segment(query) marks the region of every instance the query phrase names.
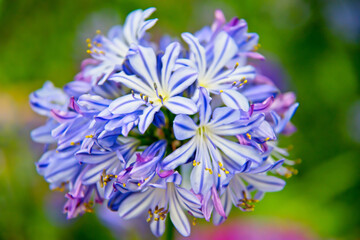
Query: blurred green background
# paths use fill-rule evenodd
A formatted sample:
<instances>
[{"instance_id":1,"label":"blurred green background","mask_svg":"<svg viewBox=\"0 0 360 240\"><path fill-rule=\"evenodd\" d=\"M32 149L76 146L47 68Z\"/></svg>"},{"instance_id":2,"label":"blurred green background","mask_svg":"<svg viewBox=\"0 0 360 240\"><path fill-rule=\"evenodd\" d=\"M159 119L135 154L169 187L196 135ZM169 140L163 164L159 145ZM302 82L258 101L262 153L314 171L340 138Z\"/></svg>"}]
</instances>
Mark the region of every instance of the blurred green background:
<instances>
[{"instance_id":1,"label":"blurred green background","mask_svg":"<svg viewBox=\"0 0 360 240\"><path fill-rule=\"evenodd\" d=\"M256 207L254 213L243 213L233 208L229 222L236 222L239 217L243 223L255 222L270 224L275 221L280 223L284 229L290 224L300 227L301 231L308 233L308 238L321 239L358 239L360 235L360 147L360 36L359 3L354 1L336 1L271 0L247 1L227 0L223 1L175 0L142 1L124 0L96 1L92 0L0 0L0 216L0 239L110 239L136 237L134 232L127 236L112 232L93 214L86 214L78 219L67 222L61 213L63 201L61 193L50 192L47 184L36 172L34 162L41 156L41 146L31 142L29 135L30 130L46 121L32 113L28 103L28 94L41 87L45 80L51 80L58 88L70 81L79 70L81 60L86 57L85 38L93 36L96 28L106 32L112 25L123 23L125 16L134 9L154 6L158 9L153 16L160 19L151 32L153 39L158 39L163 32L178 38L183 31L193 32L212 22L214 9L221 8L228 19L236 15L247 20L250 32L256 32L260 35L261 51L271 61L281 66L283 77L287 83L287 88L296 92L301 106L292 120L299 130L293 136L281 138L281 146L294 145L291 155L294 159L301 158L303 162L298 166L299 174L289 179L286 187L282 192L269 194ZM201 223L195 229L209 229L211 225Z\"/></svg>"}]
</instances>

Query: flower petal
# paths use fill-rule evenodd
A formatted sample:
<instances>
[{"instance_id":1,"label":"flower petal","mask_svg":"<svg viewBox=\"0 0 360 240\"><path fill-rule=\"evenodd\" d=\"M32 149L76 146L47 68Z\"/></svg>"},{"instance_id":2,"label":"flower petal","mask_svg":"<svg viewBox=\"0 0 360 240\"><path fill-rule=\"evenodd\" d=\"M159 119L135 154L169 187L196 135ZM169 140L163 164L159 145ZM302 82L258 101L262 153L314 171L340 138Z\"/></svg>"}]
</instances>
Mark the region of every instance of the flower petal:
<instances>
[{"instance_id":1,"label":"flower petal","mask_svg":"<svg viewBox=\"0 0 360 240\"><path fill-rule=\"evenodd\" d=\"M172 97L165 102L164 104L172 113L177 114L189 114L187 115L195 114L197 111L197 107L195 103L190 99L184 97L176 96L177 97Z\"/></svg>"},{"instance_id":2,"label":"flower petal","mask_svg":"<svg viewBox=\"0 0 360 240\"><path fill-rule=\"evenodd\" d=\"M238 50L238 49L235 42L234 41L226 32L222 31L222 32L218 33L214 41L214 45L213 50L214 53L213 60L206 74L205 78L210 79L212 79L227 63L230 60L235 56Z\"/></svg>"},{"instance_id":3,"label":"flower petal","mask_svg":"<svg viewBox=\"0 0 360 240\"><path fill-rule=\"evenodd\" d=\"M157 59L155 53L153 49L149 47L145 47L138 45L132 45L129 51L128 59L133 70L133 71L145 81L146 81L149 86L153 87L155 82L158 86L161 86L158 78L157 71Z\"/></svg>"},{"instance_id":4,"label":"flower petal","mask_svg":"<svg viewBox=\"0 0 360 240\"><path fill-rule=\"evenodd\" d=\"M169 204L170 218L175 227L181 235L186 237L190 235L190 224L185 214L182 209L181 205L174 190L171 191L169 198Z\"/></svg>"},{"instance_id":5,"label":"flower petal","mask_svg":"<svg viewBox=\"0 0 360 240\"><path fill-rule=\"evenodd\" d=\"M200 124L204 124L208 123L211 116L212 110L210 106L211 96L210 98L209 94L205 88L201 87L199 89L199 96L197 104L199 109Z\"/></svg>"},{"instance_id":6,"label":"flower petal","mask_svg":"<svg viewBox=\"0 0 360 240\"><path fill-rule=\"evenodd\" d=\"M116 114L124 114L133 112L139 108L141 106L145 104L145 102L139 98L138 99L135 95L135 98L130 94L118 98L112 102L109 106L109 109L111 113Z\"/></svg>"},{"instance_id":7,"label":"flower petal","mask_svg":"<svg viewBox=\"0 0 360 240\"><path fill-rule=\"evenodd\" d=\"M263 192L273 192L282 190L286 184L285 181L279 178L273 176L269 176L261 174L248 174L242 173L244 174L240 174L243 179L255 188Z\"/></svg>"},{"instance_id":8,"label":"flower petal","mask_svg":"<svg viewBox=\"0 0 360 240\"><path fill-rule=\"evenodd\" d=\"M194 122L189 116L180 114L182 115L177 115L174 120L173 126L174 130L174 134L177 140L184 140L192 137L195 135L197 128L196 124Z\"/></svg>"},{"instance_id":9,"label":"flower petal","mask_svg":"<svg viewBox=\"0 0 360 240\"><path fill-rule=\"evenodd\" d=\"M140 115L139 122L139 131L143 134L147 129L152 122L154 118L155 113L159 111L161 107L162 106L151 106L151 105L146 108L141 116Z\"/></svg>"},{"instance_id":10,"label":"flower petal","mask_svg":"<svg viewBox=\"0 0 360 240\"><path fill-rule=\"evenodd\" d=\"M180 51L180 45L178 42L174 42L170 44L169 44L165 50L165 52L162 58L161 59L162 63L161 76L161 80L162 86L164 89L168 89L167 85L168 85L170 77L171 74L175 66L176 59L178 58Z\"/></svg>"},{"instance_id":11,"label":"flower petal","mask_svg":"<svg viewBox=\"0 0 360 240\"><path fill-rule=\"evenodd\" d=\"M206 69L207 65L206 64L206 60L205 51L204 47L200 44L198 39L191 34L189 33L182 33L181 35L184 40L189 46L192 56L193 56L197 66L197 70L198 70L200 76L204 76Z\"/></svg>"},{"instance_id":12,"label":"flower petal","mask_svg":"<svg viewBox=\"0 0 360 240\"><path fill-rule=\"evenodd\" d=\"M136 192L132 194L130 194L124 199L122 201L119 205L118 214L119 212L120 217L127 220L138 216L146 212L151 204L152 204L154 196L154 190L150 188L149 189L143 192Z\"/></svg>"},{"instance_id":13,"label":"flower petal","mask_svg":"<svg viewBox=\"0 0 360 240\"><path fill-rule=\"evenodd\" d=\"M191 140L167 156L162 162L162 166L164 170L169 170L174 169L178 166L187 162L193 154L196 148L195 142L195 138L192 138Z\"/></svg>"},{"instance_id":14,"label":"flower petal","mask_svg":"<svg viewBox=\"0 0 360 240\"><path fill-rule=\"evenodd\" d=\"M221 97L225 105L231 108L236 109L240 109L247 112L249 109L249 102L247 98L242 94L235 90L229 89L230 90L225 90L221 93Z\"/></svg>"},{"instance_id":15,"label":"flower petal","mask_svg":"<svg viewBox=\"0 0 360 240\"><path fill-rule=\"evenodd\" d=\"M173 96L177 95L181 93L185 90L192 84L194 83L198 76L197 72L194 68L188 67L181 67L174 71L169 80L169 83L168 88L170 92L171 96Z\"/></svg>"}]
</instances>

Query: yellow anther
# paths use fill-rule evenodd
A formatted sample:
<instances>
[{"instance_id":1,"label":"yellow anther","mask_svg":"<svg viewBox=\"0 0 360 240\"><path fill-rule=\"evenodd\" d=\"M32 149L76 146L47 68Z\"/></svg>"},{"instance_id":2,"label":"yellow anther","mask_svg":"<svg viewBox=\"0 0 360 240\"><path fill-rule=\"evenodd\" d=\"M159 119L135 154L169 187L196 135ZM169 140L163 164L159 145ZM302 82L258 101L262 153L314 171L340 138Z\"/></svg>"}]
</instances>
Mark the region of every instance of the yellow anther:
<instances>
[{"instance_id":1,"label":"yellow anther","mask_svg":"<svg viewBox=\"0 0 360 240\"><path fill-rule=\"evenodd\" d=\"M87 43L91 43L91 39L89 38L87 38L86 41Z\"/></svg>"},{"instance_id":2,"label":"yellow anther","mask_svg":"<svg viewBox=\"0 0 360 240\"><path fill-rule=\"evenodd\" d=\"M96 46L100 48L101 46L102 48L102 44L100 43L99 42Z\"/></svg>"},{"instance_id":3,"label":"yellow anther","mask_svg":"<svg viewBox=\"0 0 360 240\"><path fill-rule=\"evenodd\" d=\"M237 61L234 67L235 70L239 65L239 63Z\"/></svg>"},{"instance_id":4,"label":"yellow anther","mask_svg":"<svg viewBox=\"0 0 360 240\"><path fill-rule=\"evenodd\" d=\"M92 51L95 53L99 52L95 49Z\"/></svg>"},{"instance_id":5,"label":"yellow anther","mask_svg":"<svg viewBox=\"0 0 360 240\"><path fill-rule=\"evenodd\" d=\"M75 145L75 142L71 142L70 144L71 146Z\"/></svg>"},{"instance_id":6,"label":"yellow anther","mask_svg":"<svg viewBox=\"0 0 360 240\"><path fill-rule=\"evenodd\" d=\"M154 221L158 221L160 219L158 218L154 218Z\"/></svg>"},{"instance_id":7,"label":"yellow anther","mask_svg":"<svg viewBox=\"0 0 360 240\"><path fill-rule=\"evenodd\" d=\"M141 186L141 183L140 182L136 185Z\"/></svg>"},{"instance_id":8,"label":"yellow anther","mask_svg":"<svg viewBox=\"0 0 360 240\"><path fill-rule=\"evenodd\" d=\"M248 81L246 78L243 82L243 84L246 84Z\"/></svg>"},{"instance_id":9,"label":"yellow anther","mask_svg":"<svg viewBox=\"0 0 360 240\"><path fill-rule=\"evenodd\" d=\"M209 173L212 174L213 174L213 172L210 168L209 170Z\"/></svg>"},{"instance_id":10,"label":"yellow anther","mask_svg":"<svg viewBox=\"0 0 360 240\"><path fill-rule=\"evenodd\" d=\"M194 216L192 223L193 226L195 226L197 222L197 220Z\"/></svg>"},{"instance_id":11,"label":"yellow anther","mask_svg":"<svg viewBox=\"0 0 360 240\"><path fill-rule=\"evenodd\" d=\"M221 174L219 172L218 177L221 177Z\"/></svg>"},{"instance_id":12,"label":"yellow anther","mask_svg":"<svg viewBox=\"0 0 360 240\"><path fill-rule=\"evenodd\" d=\"M126 185L127 184L123 183L123 187L126 187Z\"/></svg>"},{"instance_id":13,"label":"yellow anther","mask_svg":"<svg viewBox=\"0 0 360 240\"><path fill-rule=\"evenodd\" d=\"M299 164L303 161L300 159L299 159L295 160L296 165L297 164Z\"/></svg>"},{"instance_id":14,"label":"yellow anther","mask_svg":"<svg viewBox=\"0 0 360 240\"><path fill-rule=\"evenodd\" d=\"M251 136L248 132L246 135L247 136L249 140L251 140Z\"/></svg>"},{"instance_id":15,"label":"yellow anther","mask_svg":"<svg viewBox=\"0 0 360 240\"><path fill-rule=\"evenodd\" d=\"M56 149L56 153L59 153L58 149L57 151Z\"/></svg>"},{"instance_id":16,"label":"yellow anther","mask_svg":"<svg viewBox=\"0 0 360 240\"><path fill-rule=\"evenodd\" d=\"M293 175L290 173L285 173L285 175L283 175L287 178L289 178Z\"/></svg>"},{"instance_id":17,"label":"yellow anther","mask_svg":"<svg viewBox=\"0 0 360 240\"><path fill-rule=\"evenodd\" d=\"M226 169L225 174L229 174L229 170L228 172Z\"/></svg>"},{"instance_id":18,"label":"yellow anther","mask_svg":"<svg viewBox=\"0 0 360 240\"><path fill-rule=\"evenodd\" d=\"M220 162L218 162L219 166L222 167L224 165Z\"/></svg>"},{"instance_id":19,"label":"yellow anther","mask_svg":"<svg viewBox=\"0 0 360 240\"><path fill-rule=\"evenodd\" d=\"M97 35L101 34L101 31L100 30L96 30L96 34L99 34Z\"/></svg>"},{"instance_id":20,"label":"yellow anther","mask_svg":"<svg viewBox=\"0 0 360 240\"><path fill-rule=\"evenodd\" d=\"M148 222L152 221L151 220L150 216L149 219L148 217L146 221Z\"/></svg>"},{"instance_id":21,"label":"yellow anther","mask_svg":"<svg viewBox=\"0 0 360 240\"><path fill-rule=\"evenodd\" d=\"M269 141L270 139L268 136L265 140L265 141Z\"/></svg>"},{"instance_id":22,"label":"yellow anther","mask_svg":"<svg viewBox=\"0 0 360 240\"><path fill-rule=\"evenodd\" d=\"M93 53L92 52L92 51L88 49L86 52L89 54Z\"/></svg>"},{"instance_id":23,"label":"yellow anther","mask_svg":"<svg viewBox=\"0 0 360 240\"><path fill-rule=\"evenodd\" d=\"M223 90L220 90L220 93L223 93Z\"/></svg>"},{"instance_id":24,"label":"yellow anther","mask_svg":"<svg viewBox=\"0 0 360 240\"><path fill-rule=\"evenodd\" d=\"M86 136L84 137L86 138L93 138L93 135L88 135Z\"/></svg>"},{"instance_id":25,"label":"yellow anther","mask_svg":"<svg viewBox=\"0 0 360 240\"><path fill-rule=\"evenodd\" d=\"M87 48L92 48L92 44L90 43L89 42L87 46L89 47Z\"/></svg>"}]
</instances>

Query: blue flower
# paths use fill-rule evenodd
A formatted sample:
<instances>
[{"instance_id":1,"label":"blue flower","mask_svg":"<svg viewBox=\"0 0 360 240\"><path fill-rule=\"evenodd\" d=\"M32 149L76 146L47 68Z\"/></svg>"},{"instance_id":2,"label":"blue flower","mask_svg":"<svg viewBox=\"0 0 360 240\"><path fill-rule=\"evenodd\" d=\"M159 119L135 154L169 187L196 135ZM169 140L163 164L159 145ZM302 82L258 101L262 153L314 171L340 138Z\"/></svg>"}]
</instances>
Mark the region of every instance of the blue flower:
<instances>
[{"instance_id":1,"label":"blue flower","mask_svg":"<svg viewBox=\"0 0 360 240\"><path fill-rule=\"evenodd\" d=\"M88 52L92 57L92 59L86 59L82 65L82 71L74 79L90 82L94 85L97 84L103 84L113 72L121 70L124 61L131 44L137 44L142 40L146 31L156 24L157 19L145 20L157 9L153 8L149 8L145 10L136 10L129 14L125 21L124 26L120 26L120 25L112 27L109 32L107 37L103 35L98 31L96 36L92 40L87 38L87 43L89 48Z\"/></svg>"},{"instance_id":2,"label":"blue flower","mask_svg":"<svg viewBox=\"0 0 360 240\"><path fill-rule=\"evenodd\" d=\"M181 140L190 139L187 143L182 146L169 155L164 159L162 164L164 169L173 169L182 164L186 164L196 151L193 163L194 167L191 174L191 182L193 190L197 193L203 193L208 191L219 179L223 179L229 172L241 168L244 163L248 160L252 160L260 165L261 159L260 154L255 150L249 146L245 146L227 139L221 136L233 136L239 134L244 134L254 127L260 124L264 119L261 114L251 122L245 121L241 121L241 112L227 107L216 108L213 113L210 104L210 99L205 88L200 88L199 101L199 110L200 124L196 125L194 121L187 115L177 115L174 121L174 132L176 139Z\"/></svg>"},{"instance_id":3,"label":"blue flower","mask_svg":"<svg viewBox=\"0 0 360 240\"><path fill-rule=\"evenodd\" d=\"M171 175L164 178L155 177L153 180L145 190L138 192L134 192L126 194L117 194L109 202L112 208L117 208L120 216L124 219L130 219L142 215L146 212L149 214L147 220L150 224L151 230L155 236L159 237L165 232L165 220L169 213L170 214L170 218L175 227L182 236L190 236L190 224L187 217L183 211L186 210L193 216L201 218L202 214L200 210L201 204L194 194L187 190L179 186L182 180L179 173L176 172ZM116 206L111 205L116 203Z\"/></svg>"},{"instance_id":4,"label":"blue flower","mask_svg":"<svg viewBox=\"0 0 360 240\"><path fill-rule=\"evenodd\" d=\"M243 87L247 82L255 77L255 69L251 66L241 66L235 65L231 68L227 67L230 61L235 58L238 48L233 39L225 32L223 31L218 33L214 41L214 44L208 54L205 49L200 43L198 39L189 33L183 33L182 35L183 39L187 42L190 48L190 59L180 59L178 62L179 65L191 66L197 69L198 73L197 85L207 89L209 93L220 94L221 97L225 105L234 109L241 109L245 111L249 111L249 103L246 97L237 90Z\"/></svg>"},{"instance_id":5,"label":"blue flower","mask_svg":"<svg viewBox=\"0 0 360 240\"><path fill-rule=\"evenodd\" d=\"M142 114L139 119L139 129L141 133L144 133L153 120L155 115L160 109L163 106L170 110L173 114L194 114L197 110L195 103L190 99L180 96L196 79L197 73L195 69L188 67L183 67L175 69L175 64L180 52L180 45L176 42L169 45L166 49L164 54L161 58L161 62L157 62L157 58L153 49L145 47L133 45L129 53L129 63L135 75L128 75L124 72L112 75L111 79L121 83L132 90L132 93L119 98L112 102L109 107L110 112L114 114L123 114L130 113L138 109L142 106L146 106Z\"/></svg>"}]
</instances>

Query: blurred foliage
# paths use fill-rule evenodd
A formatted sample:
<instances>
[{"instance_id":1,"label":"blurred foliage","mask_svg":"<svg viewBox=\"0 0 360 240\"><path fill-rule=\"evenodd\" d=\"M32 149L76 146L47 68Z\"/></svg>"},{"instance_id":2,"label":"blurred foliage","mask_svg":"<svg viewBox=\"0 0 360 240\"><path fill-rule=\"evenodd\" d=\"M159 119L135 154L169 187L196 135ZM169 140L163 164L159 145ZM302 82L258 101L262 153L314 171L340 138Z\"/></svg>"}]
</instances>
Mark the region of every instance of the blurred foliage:
<instances>
[{"instance_id":1,"label":"blurred foliage","mask_svg":"<svg viewBox=\"0 0 360 240\"><path fill-rule=\"evenodd\" d=\"M181 1L170 0L146 1L118 0L99 1L91 0L54 0L50 1L34 0L0 0L0 105L2 109L0 116L0 239L111 239L114 235L93 215L87 214L79 219L66 222L64 216L60 216L62 195L51 193L43 179L37 175L34 162L42 155L38 145L31 142L29 135L31 129L45 121L35 116L28 107L27 98L28 94L38 88L48 79L60 87L72 79L79 69L81 59L86 57L85 37L91 37L98 28L105 32L112 25L122 23L127 13L138 8L156 7L155 17L160 19L154 29L150 31L154 39L158 39L162 32L179 37L181 32L188 31L193 32L212 22L213 11L218 8L222 9L228 18L238 16L247 20L250 30L259 34L262 47L260 52L281 64L286 74L289 88L297 93L300 107L293 120L299 131L294 136L281 138L281 146L293 145L292 157L299 157L304 161L298 166L299 175L289 179L287 187L280 193L269 194L259 203L253 213L232 212L229 220L240 217L244 220L257 218L280 219L293 222L306 227L320 238L354 239L360 236L360 204L359 143L350 137L353 128L345 123L352 122L359 124L360 119L348 121L350 105L359 100L360 78L360 63L359 28L355 39L348 39L346 34L333 29L331 7L337 9L337 4L352 4L352 1L326 1L280 0L238 1L234 0L216 1L185 0ZM54 199L60 199L60 204L52 204Z\"/></svg>"}]
</instances>

